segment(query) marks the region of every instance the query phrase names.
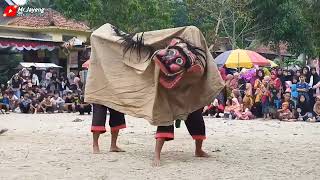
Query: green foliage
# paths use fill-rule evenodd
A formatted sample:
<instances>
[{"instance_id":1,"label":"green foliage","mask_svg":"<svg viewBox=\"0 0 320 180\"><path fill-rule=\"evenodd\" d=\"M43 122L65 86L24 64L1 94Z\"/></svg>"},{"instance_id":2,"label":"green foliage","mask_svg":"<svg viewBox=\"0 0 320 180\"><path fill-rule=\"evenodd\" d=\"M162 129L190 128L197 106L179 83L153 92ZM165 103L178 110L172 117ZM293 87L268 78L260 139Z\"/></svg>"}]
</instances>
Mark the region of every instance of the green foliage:
<instances>
[{"instance_id":1,"label":"green foliage","mask_svg":"<svg viewBox=\"0 0 320 180\"><path fill-rule=\"evenodd\" d=\"M284 60L280 59L275 59L274 62L280 66L278 67L285 68L296 66L302 67L305 66L304 62L298 60L294 58L290 58L286 57L287 58L282 59Z\"/></svg>"},{"instance_id":2,"label":"green foliage","mask_svg":"<svg viewBox=\"0 0 320 180\"><path fill-rule=\"evenodd\" d=\"M22 55L20 54L10 54L8 55L1 55L1 61L3 62L0 67L1 67L0 72L0 83L6 83L12 76L15 72L15 68L19 65L19 63L23 61Z\"/></svg>"},{"instance_id":3,"label":"green foliage","mask_svg":"<svg viewBox=\"0 0 320 180\"><path fill-rule=\"evenodd\" d=\"M55 0L56 8L58 11L63 12L66 16L74 18L79 20L83 20L88 21L91 27L96 28L106 23L110 23L116 26L125 31L131 32L140 31L145 31L173 27L172 14L171 9L172 1L168 0L159 1L157 0Z\"/></svg>"},{"instance_id":4,"label":"green foliage","mask_svg":"<svg viewBox=\"0 0 320 180\"><path fill-rule=\"evenodd\" d=\"M304 52L311 53L312 49L312 45L310 42L310 27L305 18L303 14L303 11L299 4L298 0L270 0L266 1L256 0L252 0L250 7L253 9L252 13L255 20L255 24L259 26L263 30L258 32L257 36L260 41L266 43L273 42L277 45L281 42L287 42L292 53L299 53Z\"/></svg>"},{"instance_id":5,"label":"green foliage","mask_svg":"<svg viewBox=\"0 0 320 180\"><path fill-rule=\"evenodd\" d=\"M251 17L250 9L248 9L249 0L236 0L238 1L230 0L186 0L189 10L189 17L190 23L195 25L199 27L204 33L207 39L214 40L217 36L222 37L228 37L230 40L233 48L244 48L248 45L245 43L245 39L252 36L256 28L252 23L253 21Z\"/></svg>"},{"instance_id":6,"label":"green foliage","mask_svg":"<svg viewBox=\"0 0 320 180\"><path fill-rule=\"evenodd\" d=\"M154 30L179 26L194 25L201 29L209 44L216 42L217 37L228 37L233 48L246 48L249 44L248 38L250 40L256 39L265 44L272 42L277 46L280 42L288 42L290 52L295 54L304 53L311 55L320 55L320 13L317 12L320 8L320 0L218 0L113 0L38 0L34 2L43 1L42 4L49 2L54 2L54 8L65 15L72 18L88 22L93 29L98 27L106 23L110 23L127 32L133 32ZM279 51L276 47L274 50Z\"/></svg>"}]
</instances>

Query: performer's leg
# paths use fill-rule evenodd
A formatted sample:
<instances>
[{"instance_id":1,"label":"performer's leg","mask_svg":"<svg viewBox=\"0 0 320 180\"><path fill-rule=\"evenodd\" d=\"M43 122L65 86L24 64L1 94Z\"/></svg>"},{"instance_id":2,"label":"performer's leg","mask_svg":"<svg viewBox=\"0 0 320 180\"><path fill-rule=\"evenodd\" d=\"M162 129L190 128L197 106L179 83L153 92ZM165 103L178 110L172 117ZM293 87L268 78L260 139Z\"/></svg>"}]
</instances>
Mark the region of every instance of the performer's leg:
<instances>
[{"instance_id":1,"label":"performer's leg","mask_svg":"<svg viewBox=\"0 0 320 180\"><path fill-rule=\"evenodd\" d=\"M120 129L126 128L126 126L125 117L123 113L117 111L110 108L108 108L108 109L110 113L110 118L109 123L111 130L111 139L110 152L124 152L124 150L123 150L117 146L117 141Z\"/></svg>"},{"instance_id":2,"label":"performer's leg","mask_svg":"<svg viewBox=\"0 0 320 180\"><path fill-rule=\"evenodd\" d=\"M195 141L195 156L198 157L209 157L209 155L205 152L204 152L202 148L203 140L206 139L205 130L205 124L201 112L202 114L202 109L198 109L200 110L195 111L189 115L185 123L190 134Z\"/></svg>"},{"instance_id":3,"label":"performer's leg","mask_svg":"<svg viewBox=\"0 0 320 180\"><path fill-rule=\"evenodd\" d=\"M107 108L105 106L97 104L93 104L93 115L92 122L91 131L93 134L93 153L100 153L99 144L99 135L106 132L105 125L107 112Z\"/></svg>"},{"instance_id":4,"label":"performer's leg","mask_svg":"<svg viewBox=\"0 0 320 180\"><path fill-rule=\"evenodd\" d=\"M156 143L154 157L153 166L160 166L160 157L161 151L165 141L173 140L174 138L174 126L172 125L170 126L158 126L155 138L156 138Z\"/></svg>"}]
</instances>

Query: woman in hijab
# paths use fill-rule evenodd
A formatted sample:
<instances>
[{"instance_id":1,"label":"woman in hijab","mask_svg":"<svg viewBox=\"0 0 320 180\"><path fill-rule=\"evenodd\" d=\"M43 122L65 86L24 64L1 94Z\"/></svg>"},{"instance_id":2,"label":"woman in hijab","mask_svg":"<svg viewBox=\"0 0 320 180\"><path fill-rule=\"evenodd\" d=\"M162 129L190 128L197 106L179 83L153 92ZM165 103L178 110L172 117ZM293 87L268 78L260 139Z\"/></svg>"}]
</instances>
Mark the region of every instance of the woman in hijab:
<instances>
[{"instance_id":1,"label":"woman in hijab","mask_svg":"<svg viewBox=\"0 0 320 180\"><path fill-rule=\"evenodd\" d=\"M254 83L254 90L256 90L261 87L262 83L263 80L265 75L264 76L264 71L262 69L258 69L260 70L257 70L256 75L257 78Z\"/></svg>"},{"instance_id":2,"label":"woman in hijab","mask_svg":"<svg viewBox=\"0 0 320 180\"><path fill-rule=\"evenodd\" d=\"M232 116L232 119L235 119L236 118L236 114L240 112L241 108L240 110L240 105L237 98L233 98L231 103L230 112Z\"/></svg>"},{"instance_id":3,"label":"woman in hijab","mask_svg":"<svg viewBox=\"0 0 320 180\"><path fill-rule=\"evenodd\" d=\"M312 117L311 108L312 107L308 102L307 104L306 97L304 95L300 95L298 99L297 110L297 111L299 114L298 119L301 120L305 121L309 118Z\"/></svg>"},{"instance_id":4,"label":"woman in hijab","mask_svg":"<svg viewBox=\"0 0 320 180\"><path fill-rule=\"evenodd\" d=\"M320 79L319 74L317 72L315 67L313 67L311 68L310 79L309 86L314 88L309 90L309 97L311 105L313 106L315 102L315 98L314 97L319 93L319 89L316 85L319 83Z\"/></svg>"},{"instance_id":5,"label":"woman in hijab","mask_svg":"<svg viewBox=\"0 0 320 180\"><path fill-rule=\"evenodd\" d=\"M285 86L285 78L283 72L281 68L280 67L277 71L277 76L281 82L281 85L280 90L284 90L283 89Z\"/></svg>"},{"instance_id":6,"label":"woman in hijab","mask_svg":"<svg viewBox=\"0 0 320 180\"><path fill-rule=\"evenodd\" d=\"M310 67L305 66L304 68L303 66L302 73L303 74L304 74L306 78L305 82L306 80L306 83L310 83L310 79L311 75L309 68Z\"/></svg>"}]
</instances>

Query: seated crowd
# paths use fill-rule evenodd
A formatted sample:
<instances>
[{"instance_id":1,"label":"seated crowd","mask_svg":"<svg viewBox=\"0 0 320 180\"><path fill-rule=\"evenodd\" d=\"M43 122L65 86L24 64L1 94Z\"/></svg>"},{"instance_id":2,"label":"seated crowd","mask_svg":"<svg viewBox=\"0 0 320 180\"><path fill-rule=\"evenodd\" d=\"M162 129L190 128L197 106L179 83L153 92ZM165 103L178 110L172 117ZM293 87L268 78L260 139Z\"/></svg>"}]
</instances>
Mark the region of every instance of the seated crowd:
<instances>
[{"instance_id":1,"label":"seated crowd","mask_svg":"<svg viewBox=\"0 0 320 180\"><path fill-rule=\"evenodd\" d=\"M265 118L278 119L284 121L297 121L320 122L320 78L316 68L303 67L302 70L286 70L279 68L274 68L270 70L266 68L262 69L256 69L254 73L248 73L250 70L239 73L237 72L227 72L229 69L220 68L221 77L225 80L226 85L224 89L212 103L204 108L203 114L217 117L221 117L233 119L247 120L257 118Z\"/></svg>"},{"instance_id":2,"label":"seated crowd","mask_svg":"<svg viewBox=\"0 0 320 180\"><path fill-rule=\"evenodd\" d=\"M57 73L50 68L45 74L40 82L35 72L34 68L31 74L28 70L24 69L13 76L7 86L5 84L1 84L0 102L0 113L16 112L18 110L22 113L47 113L78 112L82 115L86 113L90 114L91 110L91 105L84 102L83 93L80 86L81 85L80 78L71 73L68 78L62 76L57 79Z\"/></svg>"}]
</instances>

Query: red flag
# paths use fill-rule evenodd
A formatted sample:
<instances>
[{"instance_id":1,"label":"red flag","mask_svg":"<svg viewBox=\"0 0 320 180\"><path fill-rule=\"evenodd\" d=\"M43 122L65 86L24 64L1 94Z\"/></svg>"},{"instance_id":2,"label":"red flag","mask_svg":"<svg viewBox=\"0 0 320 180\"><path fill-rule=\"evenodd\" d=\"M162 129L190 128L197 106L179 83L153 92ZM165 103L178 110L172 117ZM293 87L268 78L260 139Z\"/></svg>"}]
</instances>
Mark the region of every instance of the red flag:
<instances>
[{"instance_id":1,"label":"red flag","mask_svg":"<svg viewBox=\"0 0 320 180\"><path fill-rule=\"evenodd\" d=\"M18 6L16 5L12 6L11 4L11 6L7 6L4 11L3 16L6 17L12 17L16 16L18 8Z\"/></svg>"}]
</instances>

